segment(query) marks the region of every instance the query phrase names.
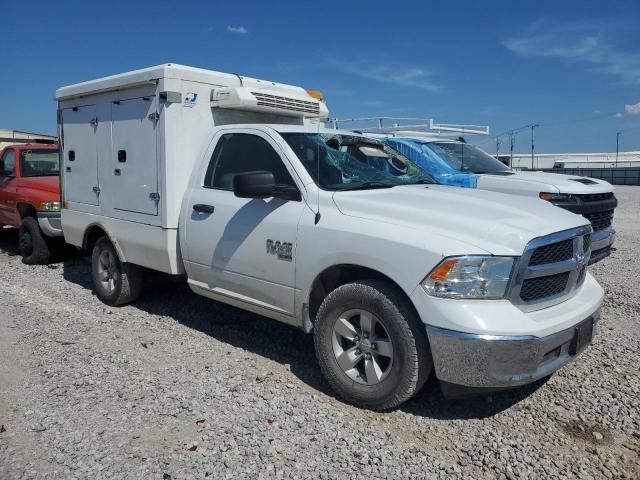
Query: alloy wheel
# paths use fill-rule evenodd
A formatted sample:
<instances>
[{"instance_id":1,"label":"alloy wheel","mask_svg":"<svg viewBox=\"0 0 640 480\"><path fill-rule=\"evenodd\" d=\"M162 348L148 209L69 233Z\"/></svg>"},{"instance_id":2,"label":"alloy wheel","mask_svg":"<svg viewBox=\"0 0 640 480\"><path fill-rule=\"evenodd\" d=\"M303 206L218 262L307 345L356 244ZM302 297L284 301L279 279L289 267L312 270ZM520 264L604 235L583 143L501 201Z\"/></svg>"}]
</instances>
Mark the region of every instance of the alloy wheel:
<instances>
[{"instance_id":1,"label":"alloy wheel","mask_svg":"<svg viewBox=\"0 0 640 480\"><path fill-rule=\"evenodd\" d=\"M351 309L338 316L334 324L332 337L334 355L339 366L346 375L356 382L366 385L374 385L383 381L390 371L393 363L394 350L392 342L382 321L370 312L363 309Z\"/></svg>"}]
</instances>

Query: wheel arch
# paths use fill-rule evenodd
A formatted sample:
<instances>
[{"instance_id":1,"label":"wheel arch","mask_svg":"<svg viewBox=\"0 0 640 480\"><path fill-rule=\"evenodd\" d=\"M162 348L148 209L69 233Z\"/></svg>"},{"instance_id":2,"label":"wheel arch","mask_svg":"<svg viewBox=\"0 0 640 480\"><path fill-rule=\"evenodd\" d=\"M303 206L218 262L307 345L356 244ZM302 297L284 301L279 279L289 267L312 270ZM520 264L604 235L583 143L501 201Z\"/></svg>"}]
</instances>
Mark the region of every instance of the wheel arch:
<instances>
[{"instance_id":1,"label":"wheel arch","mask_svg":"<svg viewBox=\"0 0 640 480\"><path fill-rule=\"evenodd\" d=\"M27 217L32 217L37 219L37 210L32 204L24 202L17 203L17 209L21 220Z\"/></svg>"},{"instance_id":2,"label":"wheel arch","mask_svg":"<svg viewBox=\"0 0 640 480\"><path fill-rule=\"evenodd\" d=\"M86 251L90 252L99 238L106 236L113 246L116 251L121 262L127 262L126 257L121 247L110 230L104 225L100 223L93 223L88 226L83 236L82 248Z\"/></svg>"},{"instance_id":3,"label":"wheel arch","mask_svg":"<svg viewBox=\"0 0 640 480\"><path fill-rule=\"evenodd\" d=\"M320 273L315 278L311 285L307 299L307 304L304 326L305 331L308 333L314 328L317 313L322 302L330 292L343 285L358 280L381 280L391 285L407 302L418 316L417 310L410 297L398 283L386 274L374 269L355 264L337 264L326 268Z\"/></svg>"}]
</instances>

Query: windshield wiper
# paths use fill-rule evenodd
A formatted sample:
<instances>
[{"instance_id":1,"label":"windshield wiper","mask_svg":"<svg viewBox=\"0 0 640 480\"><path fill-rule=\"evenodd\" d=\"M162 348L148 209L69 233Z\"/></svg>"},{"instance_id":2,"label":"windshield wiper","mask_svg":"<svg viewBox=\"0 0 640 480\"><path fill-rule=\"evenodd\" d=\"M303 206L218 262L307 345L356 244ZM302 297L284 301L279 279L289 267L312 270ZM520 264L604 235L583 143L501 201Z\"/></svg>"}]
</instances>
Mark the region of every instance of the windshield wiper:
<instances>
[{"instance_id":1,"label":"windshield wiper","mask_svg":"<svg viewBox=\"0 0 640 480\"><path fill-rule=\"evenodd\" d=\"M359 183L344 184L336 188L336 191L366 190L368 189L391 188L398 185L378 182L357 182Z\"/></svg>"}]
</instances>

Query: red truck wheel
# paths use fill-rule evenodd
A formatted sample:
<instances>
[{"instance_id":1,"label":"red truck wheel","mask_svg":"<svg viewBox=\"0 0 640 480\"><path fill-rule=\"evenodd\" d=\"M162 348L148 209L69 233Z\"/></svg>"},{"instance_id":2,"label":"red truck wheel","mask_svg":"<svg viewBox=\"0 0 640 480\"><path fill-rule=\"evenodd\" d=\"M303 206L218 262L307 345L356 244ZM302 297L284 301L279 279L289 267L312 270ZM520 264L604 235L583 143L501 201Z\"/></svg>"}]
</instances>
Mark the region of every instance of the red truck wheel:
<instances>
[{"instance_id":1,"label":"red truck wheel","mask_svg":"<svg viewBox=\"0 0 640 480\"><path fill-rule=\"evenodd\" d=\"M19 249L23 259L23 263L30 265L40 265L49 263L51 256L50 250L36 220L32 217L26 217L21 222L19 232Z\"/></svg>"}]
</instances>

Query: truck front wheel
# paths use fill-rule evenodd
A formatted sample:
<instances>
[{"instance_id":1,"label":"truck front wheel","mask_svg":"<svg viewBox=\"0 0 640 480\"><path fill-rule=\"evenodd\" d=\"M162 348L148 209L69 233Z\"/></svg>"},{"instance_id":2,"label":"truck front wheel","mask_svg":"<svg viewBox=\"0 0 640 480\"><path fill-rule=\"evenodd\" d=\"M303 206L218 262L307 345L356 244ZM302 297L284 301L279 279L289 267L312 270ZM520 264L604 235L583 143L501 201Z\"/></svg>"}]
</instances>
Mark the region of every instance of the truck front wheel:
<instances>
[{"instance_id":1,"label":"truck front wheel","mask_svg":"<svg viewBox=\"0 0 640 480\"><path fill-rule=\"evenodd\" d=\"M337 288L328 295L320 306L314 331L316 356L325 377L332 388L343 399L357 406L377 410L393 408L412 397L424 384L432 369L432 361L424 327L406 298L390 283L377 280L364 280L346 284Z\"/></svg>"},{"instance_id":2,"label":"truck front wheel","mask_svg":"<svg viewBox=\"0 0 640 480\"><path fill-rule=\"evenodd\" d=\"M23 263L30 265L41 265L49 263L51 257L51 253L46 241L35 218L31 217L26 217L20 222L19 235L19 249L23 259Z\"/></svg>"},{"instance_id":3,"label":"truck front wheel","mask_svg":"<svg viewBox=\"0 0 640 480\"><path fill-rule=\"evenodd\" d=\"M116 306L132 302L139 296L142 285L142 273L139 266L125 262L121 262L113 246L107 237L101 237L95 244L92 253L92 277L95 291L100 300L109 305Z\"/></svg>"}]
</instances>

